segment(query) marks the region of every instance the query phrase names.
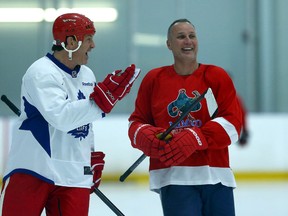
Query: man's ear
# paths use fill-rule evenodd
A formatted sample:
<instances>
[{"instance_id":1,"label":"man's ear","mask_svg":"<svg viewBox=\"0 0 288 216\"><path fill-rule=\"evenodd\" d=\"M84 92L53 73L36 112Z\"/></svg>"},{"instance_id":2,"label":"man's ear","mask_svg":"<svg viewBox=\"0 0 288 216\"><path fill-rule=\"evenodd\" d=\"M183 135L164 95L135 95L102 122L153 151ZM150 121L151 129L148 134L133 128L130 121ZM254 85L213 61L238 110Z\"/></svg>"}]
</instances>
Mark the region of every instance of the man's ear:
<instances>
[{"instance_id":1,"label":"man's ear","mask_svg":"<svg viewBox=\"0 0 288 216\"><path fill-rule=\"evenodd\" d=\"M169 40L167 38L166 43L166 44L169 50L171 50L171 44Z\"/></svg>"},{"instance_id":2,"label":"man's ear","mask_svg":"<svg viewBox=\"0 0 288 216\"><path fill-rule=\"evenodd\" d=\"M67 37L67 46L71 47L75 47L76 44L77 46L77 41L73 38L75 37L70 36L72 37Z\"/></svg>"}]
</instances>

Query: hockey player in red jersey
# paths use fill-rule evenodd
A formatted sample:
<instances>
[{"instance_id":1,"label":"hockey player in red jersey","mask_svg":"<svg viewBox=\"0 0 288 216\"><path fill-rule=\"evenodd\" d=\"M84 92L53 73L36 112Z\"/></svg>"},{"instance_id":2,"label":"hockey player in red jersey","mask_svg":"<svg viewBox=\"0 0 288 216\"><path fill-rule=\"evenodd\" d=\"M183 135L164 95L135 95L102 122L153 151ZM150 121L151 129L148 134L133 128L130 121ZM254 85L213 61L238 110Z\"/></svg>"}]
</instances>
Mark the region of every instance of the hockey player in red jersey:
<instances>
[{"instance_id":1,"label":"hockey player in red jersey","mask_svg":"<svg viewBox=\"0 0 288 216\"><path fill-rule=\"evenodd\" d=\"M174 56L174 64L153 69L146 74L140 86L135 104L135 109L129 119L129 136L132 146L140 150L150 158L149 172L150 176L150 189L160 194L164 216L235 216L233 190L236 186L234 175L229 164L229 153L228 148L231 143L237 142L242 125L242 116L233 82L225 70L218 66L199 63L197 60L198 44L195 28L188 19L180 19L173 22L168 29L167 46ZM203 99L172 131L169 137L163 140L157 138L162 133L184 112L192 101L208 89L211 88L218 106L217 116L212 117L209 113L207 100Z\"/></svg>"},{"instance_id":2,"label":"hockey player in red jersey","mask_svg":"<svg viewBox=\"0 0 288 216\"><path fill-rule=\"evenodd\" d=\"M92 70L87 65L90 51L95 48L94 37L96 30L92 21L86 16L76 13L68 13L59 16L53 23L53 34L54 40L52 48L53 53L49 53L34 62L28 69L22 79L21 96L21 114L14 125L12 135L12 142L4 175L0 203L0 215L7 216L39 216L45 208L47 216L63 215L68 216L87 216L89 209L89 199L90 193L99 186L104 165L104 152L94 151L94 139L93 122L104 117L110 112L118 101L122 99L130 90L140 71L132 64L123 71L117 70L107 75L103 82L96 83L96 78Z\"/></svg>"}]
</instances>

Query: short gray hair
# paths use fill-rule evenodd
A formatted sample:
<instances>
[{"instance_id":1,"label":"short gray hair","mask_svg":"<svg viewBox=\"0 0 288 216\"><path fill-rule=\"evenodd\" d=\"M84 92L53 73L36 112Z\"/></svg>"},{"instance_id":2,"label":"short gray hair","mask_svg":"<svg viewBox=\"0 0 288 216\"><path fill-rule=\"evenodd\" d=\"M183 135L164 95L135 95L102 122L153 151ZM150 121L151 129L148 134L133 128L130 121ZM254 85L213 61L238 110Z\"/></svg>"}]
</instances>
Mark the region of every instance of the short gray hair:
<instances>
[{"instance_id":1,"label":"short gray hair","mask_svg":"<svg viewBox=\"0 0 288 216\"><path fill-rule=\"evenodd\" d=\"M184 23L185 22L191 24L195 30L195 27L189 20L185 18L180 18L182 19L178 19L171 23L168 29L167 34L167 39L168 39L171 33L171 28L177 23Z\"/></svg>"}]
</instances>

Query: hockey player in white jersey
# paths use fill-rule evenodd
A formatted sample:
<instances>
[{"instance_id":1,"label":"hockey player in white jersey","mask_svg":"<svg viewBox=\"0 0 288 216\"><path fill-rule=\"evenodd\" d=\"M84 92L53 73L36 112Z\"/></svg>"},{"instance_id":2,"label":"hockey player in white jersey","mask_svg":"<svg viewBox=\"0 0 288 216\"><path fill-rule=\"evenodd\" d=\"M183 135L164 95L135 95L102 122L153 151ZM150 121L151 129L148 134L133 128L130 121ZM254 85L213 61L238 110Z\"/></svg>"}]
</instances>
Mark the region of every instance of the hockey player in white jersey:
<instances>
[{"instance_id":1,"label":"hockey player in white jersey","mask_svg":"<svg viewBox=\"0 0 288 216\"><path fill-rule=\"evenodd\" d=\"M83 15L74 13L60 15L53 23L53 43L52 52L34 62L28 69L22 79L21 96L21 114L12 132L12 143L4 176L1 194L0 207L2 215L17 216L25 215L34 216L39 216L44 208L47 216L69 215L88 215L89 205L89 197L94 188L99 186L104 165L104 152L94 152L94 139L92 127L92 122L103 117L112 110L116 103L124 97L130 90L140 71L132 64L123 71L118 70L108 75L103 82L96 83L96 79L91 69L86 66L89 57L88 53L95 47L93 37L96 31L92 21Z\"/></svg>"}]
</instances>

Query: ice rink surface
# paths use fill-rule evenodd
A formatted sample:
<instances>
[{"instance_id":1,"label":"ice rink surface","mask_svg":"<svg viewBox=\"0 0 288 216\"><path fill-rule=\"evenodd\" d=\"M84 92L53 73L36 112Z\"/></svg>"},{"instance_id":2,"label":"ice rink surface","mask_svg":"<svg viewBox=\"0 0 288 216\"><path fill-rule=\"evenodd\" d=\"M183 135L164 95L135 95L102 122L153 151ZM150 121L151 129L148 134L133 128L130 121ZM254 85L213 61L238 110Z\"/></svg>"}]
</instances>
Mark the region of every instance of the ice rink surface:
<instances>
[{"instance_id":1,"label":"ice rink surface","mask_svg":"<svg viewBox=\"0 0 288 216\"><path fill-rule=\"evenodd\" d=\"M236 212L236 216L288 216L288 182L279 182L238 182L238 186L234 191ZM156 193L149 191L148 183L146 184L125 183L118 182L120 183L103 183L99 188L114 205L126 216L161 216L162 212L159 197ZM104 204L104 203L96 194L92 194L91 197L89 216L115 216L116 214Z\"/></svg>"}]
</instances>

